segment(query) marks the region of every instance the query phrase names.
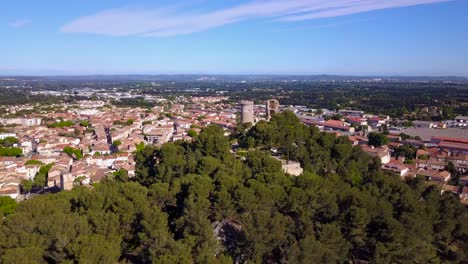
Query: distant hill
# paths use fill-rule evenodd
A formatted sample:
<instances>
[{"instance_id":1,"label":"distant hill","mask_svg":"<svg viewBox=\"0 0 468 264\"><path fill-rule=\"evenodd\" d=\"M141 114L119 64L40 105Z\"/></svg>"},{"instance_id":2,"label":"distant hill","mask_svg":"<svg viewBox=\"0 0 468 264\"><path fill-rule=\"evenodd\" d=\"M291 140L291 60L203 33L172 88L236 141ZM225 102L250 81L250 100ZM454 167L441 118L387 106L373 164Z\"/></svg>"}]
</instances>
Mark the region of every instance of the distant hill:
<instances>
[{"instance_id":1,"label":"distant hill","mask_svg":"<svg viewBox=\"0 0 468 264\"><path fill-rule=\"evenodd\" d=\"M128 75L76 75L44 76L6 76L0 77L0 80L12 79L21 80L65 80L84 81L88 80L111 81L173 81L177 82L196 81L208 82L215 81L215 82L224 81L235 82L246 81L250 82L255 81L261 82L270 81L373 81L416 82L468 82L468 78L459 76L377 76L379 75L367 76L337 75L248 75L208 74L160 74L156 75L136 74L130 74Z\"/></svg>"}]
</instances>

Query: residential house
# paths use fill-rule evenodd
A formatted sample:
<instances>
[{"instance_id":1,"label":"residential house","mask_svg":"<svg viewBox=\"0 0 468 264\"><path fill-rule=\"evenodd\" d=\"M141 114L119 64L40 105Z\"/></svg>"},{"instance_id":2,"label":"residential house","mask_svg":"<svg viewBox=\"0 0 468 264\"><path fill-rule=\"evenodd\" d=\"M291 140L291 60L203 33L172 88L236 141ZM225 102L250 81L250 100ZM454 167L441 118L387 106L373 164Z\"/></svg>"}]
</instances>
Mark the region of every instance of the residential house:
<instances>
[{"instance_id":1,"label":"residential house","mask_svg":"<svg viewBox=\"0 0 468 264\"><path fill-rule=\"evenodd\" d=\"M446 184L442 186L441 194L445 193L445 192L454 194L459 195L460 187L458 186Z\"/></svg>"},{"instance_id":2,"label":"residential house","mask_svg":"<svg viewBox=\"0 0 468 264\"><path fill-rule=\"evenodd\" d=\"M436 127L436 124L434 122L428 121L414 121L412 122L414 127L419 128L432 128Z\"/></svg>"},{"instance_id":3,"label":"residential house","mask_svg":"<svg viewBox=\"0 0 468 264\"><path fill-rule=\"evenodd\" d=\"M373 157L379 157L381 161L382 164L386 164L390 162L391 160L390 152L388 147L387 146L375 147L366 145L362 145L361 147L365 152Z\"/></svg>"},{"instance_id":4,"label":"residential house","mask_svg":"<svg viewBox=\"0 0 468 264\"><path fill-rule=\"evenodd\" d=\"M451 176L450 172L446 171L435 170L429 169L424 169L419 171L418 175L423 176L428 180L432 182L441 184L445 184L450 180Z\"/></svg>"},{"instance_id":5,"label":"residential house","mask_svg":"<svg viewBox=\"0 0 468 264\"><path fill-rule=\"evenodd\" d=\"M18 185L10 185L0 188L0 196L6 196L10 197L15 200L19 198L20 194L20 186Z\"/></svg>"},{"instance_id":6,"label":"residential house","mask_svg":"<svg viewBox=\"0 0 468 264\"><path fill-rule=\"evenodd\" d=\"M468 186L465 186L465 188L464 186L460 195L460 199L465 201L468 200Z\"/></svg>"},{"instance_id":7,"label":"residential house","mask_svg":"<svg viewBox=\"0 0 468 264\"><path fill-rule=\"evenodd\" d=\"M420 159L416 159L414 162L418 167L427 169L440 170L444 169L447 164L445 161L431 160L432 159L426 160Z\"/></svg>"},{"instance_id":8,"label":"residential house","mask_svg":"<svg viewBox=\"0 0 468 264\"><path fill-rule=\"evenodd\" d=\"M383 164L382 169L395 172L397 174L401 177L406 177L408 172L409 172L409 167L405 164L402 163L397 160L393 160L393 161Z\"/></svg>"}]
</instances>

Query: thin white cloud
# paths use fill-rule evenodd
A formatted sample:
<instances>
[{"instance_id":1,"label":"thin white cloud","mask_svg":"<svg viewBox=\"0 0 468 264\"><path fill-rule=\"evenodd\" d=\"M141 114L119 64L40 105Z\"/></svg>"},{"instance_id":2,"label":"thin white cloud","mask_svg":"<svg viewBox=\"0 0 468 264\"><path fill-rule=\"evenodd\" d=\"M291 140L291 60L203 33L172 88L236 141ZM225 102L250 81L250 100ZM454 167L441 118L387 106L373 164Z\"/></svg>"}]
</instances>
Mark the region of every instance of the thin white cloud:
<instances>
[{"instance_id":1,"label":"thin white cloud","mask_svg":"<svg viewBox=\"0 0 468 264\"><path fill-rule=\"evenodd\" d=\"M25 26L31 22L30 20L24 19L19 19L21 20L16 20L9 23L9 26L15 28L20 28Z\"/></svg>"},{"instance_id":2,"label":"thin white cloud","mask_svg":"<svg viewBox=\"0 0 468 264\"><path fill-rule=\"evenodd\" d=\"M204 31L214 28L243 21L258 19L271 19L286 22L299 21L348 15L376 10L450 1L451 0L337 0L333 1L327 0L258 0L227 8L203 12L182 9L178 6L150 9L142 9L122 8L106 10L95 14L79 18L61 27L61 32L74 33L86 33L117 36L139 35L144 36L172 36Z\"/></svg>"},{"instance_id":3,"label":"thin white cloud","mask_svg":"<svg viewBox=\"0 0 468 264\"><path fill-rule=\"evenodd\" d=\"M392 1L364 1L360 4L345 6L339 8L323 10L316 12L311 12L303 14L297 15L286 16L280 19L282 21L299 21L316 19L341 16L383 9L404 7L409 6L425 4L429 4L450 1L448 0L394 0ZM364 2L368 2L365 5Z\"/></svg>"}]
</instances>

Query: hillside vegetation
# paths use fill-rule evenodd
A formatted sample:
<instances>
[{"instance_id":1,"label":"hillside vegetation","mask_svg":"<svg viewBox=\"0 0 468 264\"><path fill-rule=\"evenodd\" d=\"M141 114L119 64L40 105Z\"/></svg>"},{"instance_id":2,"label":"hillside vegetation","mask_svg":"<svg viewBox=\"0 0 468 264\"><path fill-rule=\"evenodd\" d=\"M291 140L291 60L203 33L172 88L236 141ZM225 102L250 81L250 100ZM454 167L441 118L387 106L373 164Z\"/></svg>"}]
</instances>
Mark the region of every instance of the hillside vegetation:
<instances>
[{"instance_id":1,"label":"hillside vegetation","mask_svg":"<svg viewBox=\"0 0 468 264\"><path fill-rule=\"evenodd\" d=\"M244 160L232 154L230 140L218 126L207 126L192 143L168 143L159 148L147 146L136 154L137 174L135 179L129 180L124 173L119 173L92 188L76 187L71 191L37 197L23 202L5 217L0 228L0 254L2 263L234 263L356 263L363 260L373 263L460 263L468 259L468 213L455 196L447 194L441 195L438 189L417 178L408 182L401 181L399 177L382 173L378 159L372 159L359 148L351 146L347 139L320 132L315 128L302 125L292 113L286 112L275 116L270 123L261 122L246 132L242 127L233 135L244 148L250 148ZM280 162L269 154L269 148L276 148L284 157L301 162L305 172L300 177L293 177L282 172Z\"/></svg>"}]
</instances>

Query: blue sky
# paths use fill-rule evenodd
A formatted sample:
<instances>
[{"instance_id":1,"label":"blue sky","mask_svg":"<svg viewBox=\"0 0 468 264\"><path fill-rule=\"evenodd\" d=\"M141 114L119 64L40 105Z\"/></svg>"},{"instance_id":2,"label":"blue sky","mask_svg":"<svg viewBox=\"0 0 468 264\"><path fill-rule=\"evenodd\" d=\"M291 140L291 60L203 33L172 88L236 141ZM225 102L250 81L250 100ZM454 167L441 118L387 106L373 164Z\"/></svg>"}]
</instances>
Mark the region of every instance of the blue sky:
<instances>
[{"instance_id":1,"label":"blue sky","mask_svg":"<svg viewBox=\"0 0 468 264\"><path fill-rule=\"evenodd\" d=\"M118 0L96 1L89 0L73 1L22 0L8 1L0 2L0 36L0 75L122 74L133 73L149 74L172 73L290 74L411 75L449 75L468 76L468 0L253 0L233 1L195 0L175 1L163 0L130 1Z\"/></svg>"}]
</instances>

